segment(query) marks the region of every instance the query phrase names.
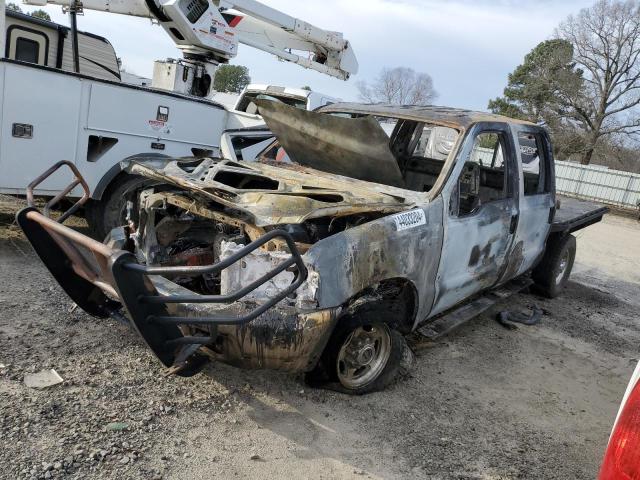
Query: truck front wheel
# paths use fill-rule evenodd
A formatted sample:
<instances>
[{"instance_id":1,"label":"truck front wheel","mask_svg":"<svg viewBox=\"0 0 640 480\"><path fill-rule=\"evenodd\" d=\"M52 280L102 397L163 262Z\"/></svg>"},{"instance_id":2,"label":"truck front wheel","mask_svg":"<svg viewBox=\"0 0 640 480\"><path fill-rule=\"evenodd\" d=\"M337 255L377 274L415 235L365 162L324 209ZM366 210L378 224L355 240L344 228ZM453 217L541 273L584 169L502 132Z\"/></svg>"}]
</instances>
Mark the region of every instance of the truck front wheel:
<instances>
[{"instance_id":1,"label":"truck front wheel","mask_svg":"<svg viewBox=\"0 0 640 480\"><path fill-rule=\"evenodd\" d=\"M370 322L357 317L351 317L339 322L323 354L323 365L330 380L338 381L345 393L356 394L364 394L382 390L393 382L411 361L413 354L409 349L402 334L384 323L374 321ZM407 355L411 359L407 362Z\"/></svg>"},{"instance_id":2,"label":"truck front wheel","mask_svg":"<svg viewBox=\"0 0 640 480\"><path fill-rule=\"evenodd\" d=\"M538 290L544 295L550 298L554 298L559 295L567 283L573 267L576 253L576 238L572 235L568 234L562 236L550 238L544 255L541 261L534 269L532 273L532 277Z\"/></svg>"}]
</instances>

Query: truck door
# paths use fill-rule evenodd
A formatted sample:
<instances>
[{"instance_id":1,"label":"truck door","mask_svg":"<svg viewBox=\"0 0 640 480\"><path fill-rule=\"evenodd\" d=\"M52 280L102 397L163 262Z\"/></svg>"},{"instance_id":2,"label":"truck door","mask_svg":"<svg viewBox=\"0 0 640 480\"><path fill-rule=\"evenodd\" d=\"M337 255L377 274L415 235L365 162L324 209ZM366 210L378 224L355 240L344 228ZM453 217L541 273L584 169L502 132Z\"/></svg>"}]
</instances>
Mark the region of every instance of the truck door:
<instances>
[{"instance_id":1,"label":"truck door","mask_svg":"<svg viewBox=\"0 0 640 480\"><path fill-rule=\"evenodd\" d=\"M431 315L439 313L480 291L489 288L498 282L506 266L518 220L518 178L514 140L508 125L501 123L482 123L474 126L467 134L451 175L442 193L445 202L444 223L444 239L441 258L436 283L436 297Z\"/></svg>"},{"instance_id":2,"label":"truck door","mask_svg":"<svg viewBox=\"0 0 640 480\"><path fill-rule=\"evenodd\" d=\"M525 272L533 266L543 252L553 217L554 208L552 152L547 134L539 128L525 125L514 125L513 128L516 139L519 179L519 218L512 251L508 266L503 274L502 281L507 281Z\"/></svg>"}]
</instances>

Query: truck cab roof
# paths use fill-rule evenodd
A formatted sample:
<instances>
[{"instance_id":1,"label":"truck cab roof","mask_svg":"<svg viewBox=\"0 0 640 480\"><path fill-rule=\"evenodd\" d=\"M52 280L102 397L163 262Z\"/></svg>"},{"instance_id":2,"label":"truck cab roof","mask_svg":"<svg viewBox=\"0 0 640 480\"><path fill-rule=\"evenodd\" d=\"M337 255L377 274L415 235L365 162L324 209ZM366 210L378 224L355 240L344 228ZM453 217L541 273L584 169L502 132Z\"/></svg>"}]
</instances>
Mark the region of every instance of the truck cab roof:
<instances>
[{"instance_id":1,"label":"truck cab roof","mask_svg":"<svg viewBox=\"0 0 640 480\"><path fill-rule=\"evenodd\" d=\"M317 110L321 113L347 113L359 115L372 115L378 117L385 117L410 120L449 127L459 130L465 130L475 123L486 122L492 122L524 124L535 127L542 128L530 122L494 114L450 107L427 105L396 105L381 103L369 104L345 102L339 102L322 107Z\"/></svg>"}]
</instances>

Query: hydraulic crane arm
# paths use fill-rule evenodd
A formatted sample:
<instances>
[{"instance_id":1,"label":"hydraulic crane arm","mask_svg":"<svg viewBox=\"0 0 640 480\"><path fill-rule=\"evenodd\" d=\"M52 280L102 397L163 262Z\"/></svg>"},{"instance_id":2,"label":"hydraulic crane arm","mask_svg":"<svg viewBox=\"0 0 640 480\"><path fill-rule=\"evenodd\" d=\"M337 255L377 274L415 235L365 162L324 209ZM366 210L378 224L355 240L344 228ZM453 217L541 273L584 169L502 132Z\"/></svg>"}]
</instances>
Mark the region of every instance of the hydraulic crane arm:
<instances>
[{"instance_id":1,"label":"hydraulic crane arm","mask_svg":"<svg viewBox=\"0 0 640 480\"><path fill-rule=\"evenodd\" d=\"M215 64L224 63L236 56L239 43L273 54L279 58L325 74L346 80L359 69L351 44L339 33L324 30L253 0L78 0L77 7L93 10L150 18L158 22L167 32L188 59ZM68 8L73 6L73 0L24 0L26 4L43 6L47 3L61 5Z\"/></svg>"}]
</instances>

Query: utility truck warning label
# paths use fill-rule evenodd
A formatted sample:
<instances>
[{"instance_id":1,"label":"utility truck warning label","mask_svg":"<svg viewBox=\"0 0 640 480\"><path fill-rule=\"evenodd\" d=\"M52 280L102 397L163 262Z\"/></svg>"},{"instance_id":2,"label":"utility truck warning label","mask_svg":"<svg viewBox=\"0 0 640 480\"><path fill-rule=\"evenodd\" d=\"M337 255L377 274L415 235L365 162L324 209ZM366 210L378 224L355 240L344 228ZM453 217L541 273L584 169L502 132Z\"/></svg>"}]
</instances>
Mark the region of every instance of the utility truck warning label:
<instances>
[{"instance_id":1,"label":"utility truck warning label","mask_svg":"<svg viewBox=\"0 0 640 480\"><path fill-rule=\"evenodd\" d=\"M397 231L401 231L413 228L422 225L426 225L426 217L424 211L421 209L414 210L397 214L392 217L394 220L396 225Z\"/></svg>"}]
</instances>

